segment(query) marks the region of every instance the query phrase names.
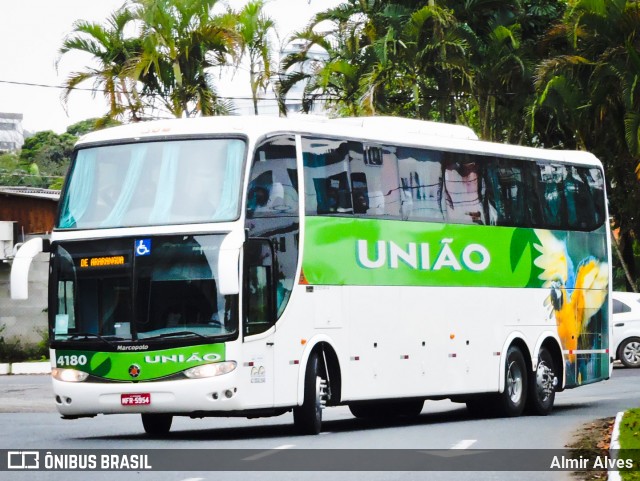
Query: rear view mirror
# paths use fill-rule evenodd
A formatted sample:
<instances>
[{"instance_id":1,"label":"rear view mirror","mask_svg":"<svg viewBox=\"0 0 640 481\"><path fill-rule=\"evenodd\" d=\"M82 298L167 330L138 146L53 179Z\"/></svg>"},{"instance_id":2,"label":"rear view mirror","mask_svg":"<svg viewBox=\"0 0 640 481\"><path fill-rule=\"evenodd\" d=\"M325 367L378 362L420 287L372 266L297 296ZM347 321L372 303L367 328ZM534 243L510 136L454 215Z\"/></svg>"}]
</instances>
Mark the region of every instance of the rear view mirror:
<instances>
[{"instance_id":1,"label":"rear view mirror","mask_svg":"<svg viewBox=\"0 0 640 481\"><path fill-rule=\"evenodd\" d=\"M226 236L220 247L218 265L218 285L219 293L223 295L235 295L240 293L240 267L239 265L240 253L245 240L244 231L233 231Z\"/></svg>"}]
</instances>

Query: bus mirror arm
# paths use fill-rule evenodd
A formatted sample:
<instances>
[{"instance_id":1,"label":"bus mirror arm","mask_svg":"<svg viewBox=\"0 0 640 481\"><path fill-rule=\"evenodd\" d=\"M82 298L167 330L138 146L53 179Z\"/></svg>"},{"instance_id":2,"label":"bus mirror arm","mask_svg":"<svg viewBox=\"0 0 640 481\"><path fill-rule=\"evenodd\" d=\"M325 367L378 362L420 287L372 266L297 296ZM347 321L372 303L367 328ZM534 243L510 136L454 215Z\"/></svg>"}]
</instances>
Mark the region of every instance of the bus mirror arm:
<instances>
[{"instance_id":1,"label":"bus mirror arm","mask_svg":"<svg viewBox=\"0 0 640 481\"><path fill-rule=\"evenodd\" d=\"M28 285L29 269L33 259L36 255L42 252L47 252L49 249L49 241L39 237L29 240L20 246L12 262L10 278L10 283L11 299L18 300L24 300L28 299Z\"/></svg>"},{"instance_id":2,"label":"bus mirror arm","mask_svg":"<svg viewBox=\"0 0 640 481\"><path fill-rule=\"evenodd\" d=\"M218 266L218 287L220 295L234 295L239 294L240 288L239 263L241 250L245 240L245 231L232 231L226 236L221 245Z\"/></svg>"}]
</instances>

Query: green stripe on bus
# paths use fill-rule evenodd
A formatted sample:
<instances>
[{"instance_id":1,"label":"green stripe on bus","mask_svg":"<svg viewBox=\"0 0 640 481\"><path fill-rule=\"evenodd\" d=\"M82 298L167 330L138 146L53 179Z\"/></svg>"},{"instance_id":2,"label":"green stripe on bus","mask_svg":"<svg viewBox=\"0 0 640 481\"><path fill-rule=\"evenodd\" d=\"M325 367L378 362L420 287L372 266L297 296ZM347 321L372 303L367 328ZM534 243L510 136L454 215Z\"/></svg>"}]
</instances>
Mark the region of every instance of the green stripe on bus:
<instances>
[{"instance_id":1,"label":"green stripe on bus","mask_svg":"<svg viewBox=\"0 0 640 481\"><path fill-rule=\"evenodd\" d=\"M523 228L416 222L355 218L325 217L306 217L303 272L308 283L317 285L408 286L514 287L542 287L543 281L538 278L543 270L533 263L540 253L534 246L541 243L535 229ZM554 232L577 264L583 256L595 256L600 259L606 259L606 231L603 226L598 232Z\"/></svg>"},{"instance_id":2,"label":"green stripe on bus","mask_svg":"<svg viewBox=\"0 0 640 481\"><path fill-rule=\"evenodd\" d=\"M196 366L225 360L225 344L211 344L159 350L151 350L131 352L99 352L79 350L56 350L56 367L77 369L100 378L121 381L145 381L168 376Z\"/></svg>"}]
</instances>

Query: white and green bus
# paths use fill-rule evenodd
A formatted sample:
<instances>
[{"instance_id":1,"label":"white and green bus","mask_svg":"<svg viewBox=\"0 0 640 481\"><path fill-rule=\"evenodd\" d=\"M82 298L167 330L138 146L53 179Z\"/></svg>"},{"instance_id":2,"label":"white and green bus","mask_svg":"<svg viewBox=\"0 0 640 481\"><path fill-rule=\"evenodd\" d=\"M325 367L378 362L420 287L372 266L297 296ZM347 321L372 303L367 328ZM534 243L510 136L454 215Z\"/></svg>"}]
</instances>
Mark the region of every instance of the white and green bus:
<instances>
[{"instance_id":1,"label":"white and green bus","mask_svg":"<svg viewBox=\"0 0 640 481\"><path fill-rule=\"evenodd\" d=\"M169 431L174 416L271 416L293 411L295 426L303 433L319 433L324 406L347 405L356 417L418 415L429 398L464 402L472 412L517 416L526 411L543 415L551 412L556 391L610 378L610 252L606 195L602 165L586 152L544 150L479 141L470 129L436 123L380 117L351 119L216 117L132 124L91 133L78 141L49 244L37 239L25 244L15 259L12 275L13 296L25 297L29 260L43 248L50 252L49 323L53 386L56 406L65 419L122 413L140 413L145 431L154 435Z\"/></svg>"}]
</instances>

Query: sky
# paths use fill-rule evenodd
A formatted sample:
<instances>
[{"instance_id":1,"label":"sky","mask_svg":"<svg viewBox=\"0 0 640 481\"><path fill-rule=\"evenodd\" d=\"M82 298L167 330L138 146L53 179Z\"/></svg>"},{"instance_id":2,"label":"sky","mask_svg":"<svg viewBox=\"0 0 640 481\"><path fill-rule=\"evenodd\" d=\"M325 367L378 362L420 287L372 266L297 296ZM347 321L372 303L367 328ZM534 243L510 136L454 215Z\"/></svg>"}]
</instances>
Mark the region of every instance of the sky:
<instances>
[{"instance_id":1,"label":"sky","mask_svg":"<svg viewBox=\"0 0 640 481\"><path fill-rule=\"evenodd\" d=\"M3 2L0 12L0 113L23 113L23 129L32 132L51 130L62 134L70 124L89 118L102 116L108 110L100 92L94 98L90 92L76 91L71 94L66 109L61 100L62 88L20 85L17 84L34 84L60 87L71 72L83 70L90 62L88 57L71 53L64 55L56 67L59 56L58 51L66 35L72 32L74 21L81 20L103 23L109 14L121 6L125 0L20 0L15 2ZM269 0L264 10L275 20L280 38L285 38L288 34L305 26L313 14L340 4L341 0ZM232 76L230 72L215 83L220 96L246 96L250 94L248 83L241 81L241 75ZM238 11L246 0L229 0L229 4ZM92 82L88 82L83 87L92 88Z\"/></svg>"}]
</instances>

